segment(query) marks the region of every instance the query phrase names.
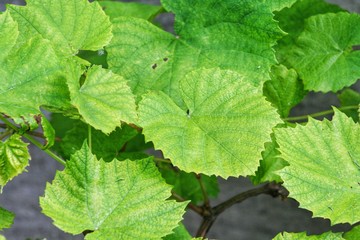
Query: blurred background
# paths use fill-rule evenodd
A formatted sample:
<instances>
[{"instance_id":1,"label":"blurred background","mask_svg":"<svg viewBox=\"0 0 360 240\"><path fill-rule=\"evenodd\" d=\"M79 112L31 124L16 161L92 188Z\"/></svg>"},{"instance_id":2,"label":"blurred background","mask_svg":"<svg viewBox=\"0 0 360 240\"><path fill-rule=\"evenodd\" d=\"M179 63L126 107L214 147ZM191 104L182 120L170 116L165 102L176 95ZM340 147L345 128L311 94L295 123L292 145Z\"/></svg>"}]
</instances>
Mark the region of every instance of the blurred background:
<instances>
[{"instance_id":1,"label":"blurred background","mask_svg":"<svg viewBox=\"0 0 360 240\"><path fill-rule=\"evenodd\" d=\"M309 234L318 234L328 230L341 231L349 229L349 225L341 225L330 227L330 221L318 218L312 218L309 211L298 208L298 203L290 199L283 200L266 196L260 196L248 200L229 209L220 215L207 236L212 239L249 239L256 240L271 239L278 233L283 231L294 232L308 231ZM39 205L39 196L43 195L46 182L52 181L56 171L62 168L59 164L42 152L30 145L30 150L32 158L28 171L15 178L7 184L0 196L0 205L16 214L15 222L12 228L4 230L5 237L9 240L36 239L83 239L83 235L75 236L66 234L52 225L51 219L42 214ZM339 106L339 102L334 94L311 93L291 112L292 116L307 114L329 109L331 105ZM249 189L253 187L249 180L244 178L230 178L226 181L219 178L220 188L220 194L218 198L211 201L212 205L220 203L236 194ZM185 216L184 224L193 236L202 220L195 213L189 211ZM360 13L360 0L327 0L329 2L338 4L350 11ZM167 14L159 19L168 31L172 31L173 16ZM24 1L16 0L0 0L0 11L5 11L5 4L17 4L24 5ZM134 2L141 2L153 4L158 4L160 1L144 0ZM353 88L360 89L359 82Z\"/></svg>"}]
</instances>

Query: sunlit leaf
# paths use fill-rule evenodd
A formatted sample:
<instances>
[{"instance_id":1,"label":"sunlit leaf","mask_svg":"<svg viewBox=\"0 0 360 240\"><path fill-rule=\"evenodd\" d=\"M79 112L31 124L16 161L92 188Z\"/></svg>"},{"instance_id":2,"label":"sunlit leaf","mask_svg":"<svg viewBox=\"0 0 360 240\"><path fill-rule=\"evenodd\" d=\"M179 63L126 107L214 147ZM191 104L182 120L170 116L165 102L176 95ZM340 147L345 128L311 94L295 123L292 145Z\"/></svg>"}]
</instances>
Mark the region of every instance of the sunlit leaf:
<instances>
[{"instance_id":1,"label":"sunlit leaf","mask_svg":"<svg viewBox=\"0 0 360 240\"><path fill-rule=\"evenodd\" d=\"M13 223L15 215L15 214L1 207L0 208L0 231L4 229L5 228L10 228ZM0 238L1 240L1 236L0 234Z\"/></svg>"},{"instance_id":2,"label":"sunlit leaf","mask_svg":"<svg viewBox=\"0 0 360 240\"><path fill-rule=\"evenodd\" d=\"M337 233L327 232L320 235L307 235L306 232L298 233L289 233L285 232L283 233L279 233L275 238L274 236L273 240L341 240L345 239L341 237L342 233Z\"/></svg>"}]
</instances>

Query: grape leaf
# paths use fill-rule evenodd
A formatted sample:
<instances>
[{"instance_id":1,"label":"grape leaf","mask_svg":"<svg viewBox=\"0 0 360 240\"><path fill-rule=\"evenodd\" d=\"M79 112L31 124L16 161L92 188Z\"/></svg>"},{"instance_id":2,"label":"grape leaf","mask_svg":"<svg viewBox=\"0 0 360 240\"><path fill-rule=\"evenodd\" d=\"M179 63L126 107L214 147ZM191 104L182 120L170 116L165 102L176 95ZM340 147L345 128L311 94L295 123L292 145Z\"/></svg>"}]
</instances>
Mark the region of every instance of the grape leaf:
<instances>
[{"instance_id":1,"label":"grape leaf","mask_svg":"<svg viewBox=\"0 0 360 240\"><path fill-rule=\"evenodd\" d=\"M166 184L162 178L151 158L138 161L132 161L128 160L120 162L115 160L107 163L101 160L97 160L91 153L85 142L82 149L76 152L66 164L65 171L57 173L52 184L47 184L44 197L40 197L40 204L45 214L53 219L56 226L69 233L78 234L86 230L94 231L86 235L85 239L158 239L163 236L170 234L182 218L187 202L177 203L172 200L166 200L170 195L171 187Z\"/></svg>"},{"instance_id":2,"label":"grape leaf","mask_svg":"<svg viewBox=\"0 0 360 240\"><path fill-rule=\"evenodd\" d=\"M0 15L0 40L1 38L0 45L0 62L2 62L4 58L8 55L12 48L15 44L19 34L18 27L17 23L13 20L8 11L4 12L6 13Z\"/></svg>"},{"instance_id":3,"label":"grape leaf","mask_svg":"<svg viewBox=\"0 0 360 240\"><path fill-rule=\"evenodd\" d=\"M276 63L272 47L283 34L274 20L271 8L267 3L260 4L251 0L239 1L222 1L212 0L197 2L187 0L171 1L163 1L162 5L169 11L174 12L176 16L175 29L177 36L167 33L145 20L133 18L122 17L114 20L113 41L107 46L109 67L116 73L121 73L127 80L140 101L140 96L150 90L161 90L172 98L179 105L183 105L178 85L181 78L187 73L195 69L216 67L233 70L242 74L246 80L256 85L260 85L269 78L270 66Z\"/></svg>"},{"instance_id":4,"label":"grape leaf","mask_svg":"<svg viewBox=\"0 0 360 240\"><path fill-rule=\"evenodd\" d=\"M6 238L2 235L0 233L0 240L6 240Z\"/></svg>"},{"instance_id":5,"label":"grape leaf","mask_svg":"<svg viewBox=\"0 0 360 240\"><path fill-rule=\"evenodd\" d=\"M187 172L203 173L209 175L218 175L224 177L243 175L252 175L257 168L264 142L269 141L271 130L279 120L275 111L256 88L243 81L239 75L235 72L216 69L204 69L191 72L180 81L180 90L188 111L183 110L178 106L163 92L154 92L147 94L139 104L139 118L146 140L154 143L155 148L161 149L166 157L170 159L174 165Z\"/></svg>"},{"instance_id":6,"label":"grape leaf","mask_svg":"<svg viewBox=\"0 0 360 240\"><path fill-rule=\"evenodd\" d=\"M283 9L284 8L288 8L292 6L295 2L300 1L298 0L274 0L270 1L266 0L263 0L264 3L269 5L273 11L279 11Z\"/></svg>"},{"instance_id":7,"label":"grape leaf","mask_svg":"<svg viewBox=\"0 0 360 240\"><path fill-rule=\"evenodd\" d=\"M342 240L345 238L342 238L341 233L337 233L327 232L320 235L311 235L309 236L305 233L307 232L295 233L289 233L285 232L283 233L279 233L275 238L274 236L273 240L304 240L302 239L309 240Z\"/></svg>"},{"instance_id":8,"label":"grape leaf","mask_svg":"<svg viewBox=\"0 0 360 240\"><path fill-rule=\"evenodd\" d=\"M330 13L314 16L306 20L304 30L296 41L296 45L289 54L289 62L298 73L304 83L305 89L324 92L333 91L337 91L354 83L360 77L360 51L355 51L352 46L360 44L360 16L357 14L352 14L342 12L338 13Z\"/></svg>"},{"instance_id":9,"label":"grape leaf","mask_svg":"<svg viewBox=\"0 0 360 240\"><path fill-rule=\"evenodd\" d=\"M360 238L360 226L358 225L354 227L350 230L351 231L345 233L343 237L345 238L343 239L350 240L356 240Z\"/></svg>"},{"instance_id":10,"label":"grape leaf","mask_svg":"<svg viewBox=\"0 0 360 240\"><path fill-rule=\"evenodd\" d=\"M124 2L108 1L100 1L99 3L102 7L104 11L110 18L110 20L112 20L117 17L124 16L141 18L146 20L150 20L163 11L161 6L147 4L132 2L128 3Z\"/></svg>"},{"instance_id":11,"label":"grape leaf","mask_svg":"<svg viewBox=\"0 0 360 240\"><path fill-rule=\"evenodd\" d=\"M10 228L14 221L15 214L1 207L0 208L0 231L4 229L5 228Z\"/></svg>"},{"instance_id":12,"label":"grape leaf","mask_svg":"<svg viewBox=\"0 0 360 240\"><path fill-rule=\"evenodd\" d=\"M0 145L0 187L5 186L7 182L24 171L31 157L30 156L27 147L28 144L22 141L19 135L15 134L6 139L3 143L1 140Z\"/></svg>"},{"instance_id":13,"label":"grape leaf","mask_svg":"<svg viewBox=\"0 0 360 240\"><path fill-rule=\"evenodd\" d=\"M269 182L275 181L276 182L282 182L282 181L281 177L275 172L283 168L288 165L286 161L279 157L278 145L275 140L273 134L271 136L273 141L265 143L265 149L262 153L262 159L260 160L260 164L254 176L251 177L251 182L252 180L253 184L258 184L263 183L268 181Z\"/></svg>"},{"instance_id":14,"label":"grape leaf","mask_svg":"<svg viewBox=\"0 0 360 240\"><path fill-rule=\"evenodd\" d=\"M360 103L360 93L357 92L351 89L345 89L345 90L341 92L338 96L339 99L341 104L341 107L354 106L359 105ZM349 116L356 122L360 121L359 120L358 109L353 109L343 110L344 109L340 110Z\"/></svg>"},{"instance_id":15,"label":"grape leaf","mask_svg":"<svg viewBox=\"0 0 360 240\"><path fill-rule=\"evenodd\" d=\"M19 28L23 39L27 39L39 33L44 38L52 41L56 46L56 50L68 56L74 55L80 50L97 50L102 48L109 43L112 37L111 28L112 27L109 19L96 1L91 3L84 0L59 0L55 1L49 0L28 0L26 6L21 6L9 5L7 6L15 20L19 23Z\"/></svg>"},{"instance_id":16,"label":"grape leaf","mask_svg":"<svg viewBox=\"0 0 360 240\"><path fill-rule=\"evenodd\" d=\"M163 177L167 183L173 186L173 191L184 199L190 200L195 204L203 203L205 199L204 198L202 190L198 179L197 178L196 174L192 173L187 173L183 171L176 169L169 164L158 164L160 167L160 171ZM201 182L206 192L209 197L216 197L219 192L219 188L216 176L209 176L201 174L200 176Z\"/></svg>"},{"instance_id":17,"label":"grape leaf","mask_svg":"<svg viewBox=\"0 0 360 240\"><path fill-rule=\"evenodd\" d=\"M125 125L120 129L118 128L110 134L106 135L100 131L94 129L91 131L92 137L92 152L99 158L101 158L106 161L110 161L117 157L120 153L120 151L126 142L137 135L137 131L134 129L126 125ZM88 126L81 122L76 122L71 130L67 131L60 144L63 153L65 158L67 159L73 154L77 151L80 150L84 141L88 136Z\"/></svg>"},{"instance_id":18,"label":"grape leaf","mask_svg":"<svg viewBox=\"0 0 360 240\"><path fill-rule=\"evenodd\" d=\"M264 96L277 108L279 113L281 117L287 117L291 109L300 102L307 93L304 89L302 82L298 78L296 71L292 69L288 69L282 65L274 65L271 70L270 77L271 75L271 80L265 82L263 90Z\"/></svg>"},{"instance_id":19,"label":"grape leaf","mask_svg":"<svg viewBox=\"0 0 360 240\"><path fill-rule=\"evenodd\" d=\"M306 126L298 125L294 128L275 129L275 135L281 154L280 156L291 165L281 170L279 174L284 181L284 185L290 192L290 196L300 202L300 207L312 211L315 217L320 217L329 218L333 224L350 222L349 223L359 222L360 216L360 183L360 126L338 110L335 109L335 114L332 121L325 120L321 122L310 118Z\"/></svg>"},{"instance_id":20,"label":"grape leaf","mask_svg":"<svg viewBox=\"0 0 360 240\"><path fill-rule=\"evenodd\" d=\"M346 11L336 5L328 3L322 0L299 0L289 8L286 8L280 11L275 13L275 19L279 21L280 28L289 34L281 38L275 47L277 59L282 63L290 67L287 60L289 53L294 46L295 42L298 37L304 30L305 20L310 17L315 15L322 14L330 12L334 12Z\"/></svg>"},{"instance_id":21,"label":"grape leaf","mask_svg":"<svg viewBox=\"0 0 360 240\"><path fill-rule=\"evenodd\" d=\"M73 105L77 108L79 112L86 122L95 128L107 134L113 131L116 127L121 125L121 121L132 123L136 122L136 107L134 97L124 78L98 66L93 66L87 70L85 82L80 86L80 82L71 80L68 82L70 91L71 101Z\"/></svg>"}]
</instances>

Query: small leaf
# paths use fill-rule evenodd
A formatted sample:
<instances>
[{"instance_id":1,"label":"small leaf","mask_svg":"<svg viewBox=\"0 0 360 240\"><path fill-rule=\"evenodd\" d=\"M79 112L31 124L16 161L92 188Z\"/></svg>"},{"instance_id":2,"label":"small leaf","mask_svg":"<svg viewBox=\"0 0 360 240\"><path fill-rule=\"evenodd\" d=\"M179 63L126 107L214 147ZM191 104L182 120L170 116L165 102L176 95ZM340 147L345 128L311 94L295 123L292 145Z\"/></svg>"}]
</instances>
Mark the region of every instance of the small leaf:
<instances>
[{"instance_id":1,"label":"small leaf","mask_svg":"<svg viewBox=\"0 0 360 240\"><path fill-rule=\"evenodd\" d=\"M278 148L278 145L275 140L272 133L272 142L265 143L265 151L262 152L262 158L260 161L260 165L257 170L254 177L253 175L251 178L251 182L252 180L253 184L258 184L266 182L270 182L274 181L280 183L278 182L283 182L281 178L276 172L281 169L288 165L286 161L279 157L280 153L279 152L276 148Z\"/></svg>"},{"instance_id":2,"label":"small leaf","mask_svg":"<svg viewBox=\"0 0 360 240\"><path fill-rule=\"evenodd\" d=\"M111 20L116 19L114 18L124 16L140 18L147 20L151 20L152 19L163 10L161 6L140 3L134 2L127 3L127 2L105 1L99 1L99 3L102 7L105 13L109 16Z\"/></svg>"},{"instance_id":3,"label":"small leaf","mask_svg":"<svg viewBox=\"0 0 360 240\"><path fill-rule=\"evenodd\" d=\"M299 201L300 207L312 211L315 217L320 217L329 218L333 224L342 223L354 223L359 221L360 217L360 138L360 126L354 122L344 114L335 109L335 114L332 121L325 120L322 122L310 119L306 126L298 125L294 128L283 128L275 129L275 134L276 140L280 147L281 157L291 165L286 167L278 173L284 181L284 185L290 192L290 196Z\"/></svg>"},{"instance_id":4,"label":"small leaf","mask_svg":"<svg viewBox=\"0 0 360 240\"><path fill-rule=\"evenodd\" d=\"M76 107L85 121L96 129L100 130L106 134L108 134L113 131L116 127L121 126L121 121L132 123L136 122L136 107L134 97L124 78L98 66L92 66L86 73L86 77L85 81L81 87L79 81L69 80L69 86L72 104Z\"/></svg>"},{"instance_id":5,"label":"small leaf","mask_svg":"<svg viewBox=\"0 0 360 240\"><path fill-rule=\"evenodd\" d=\"M360 93L357 92L351 89L345 89L345 90L341 92L338 96L339 99L341 104L341 107L354 106L356 106L360 104ZM359 120L358 109L340 110L343 112L353 119L356 122L360 121Z\"/></svg>"},{"instance_id":6,"label":"small leaf","mask_svg":"<svg viewBox=\"0 0 360 240\"><path fill-rule=\"evenodd\" d=\"M160 171L167 183L173 186L173 192L174 192L183 198L187 200L191 200L195 204L199 204L204 202L204 198L200 184L198 179L194 173L187 173L183 171L176 169L169 164L160 164ZM215 176L209 176L201 174L200 178L206 192L209 197L217 197L219 190L217 179Z\"/></svg>"},{"instance_id":7,"label":"small leaf","mask_svg":"<svg viewBox=\"0 0 360 240\"><path fill-rule=\"evenodd\" d=\"M0 231L4 229L5 228L10 228L14 221L15 215L15 214L1 207L0 208ZM0 238L1 240L1 235Z\"/></svg>"},{"instance_id":8,"label":"small leaf","mask_svg":"<svg viewBox=\"0 0 360 240\"><path fill-rule=\"evenodd\" d=\"M146 140L154 143L155 148L161 149L166 157L170 159L174 165L187 172L203 173L209 175L218 175L226 178L230 176L252 175L257 168L264 142L268 141L273 126L280 121L275 111L256 88L243 81L237 73L230 71L221 71L217 69L204 69L189 73L180 83L180 89L183 100L188 110L183 110L172 101L168 96L161 92L153 92L145 95L139 106L139 118Z\"/></svg>"},{"instance_id":9,"label":"small leaf","mask_svg":"<svg viewBox=\"0 0 360 240\"><path fill-rule=\"evenodd\" d=\"M342 12L338 13L331 13L310 17L305 23L305 27L304 31L296 41L296 45L289 54L289 62L298 73L304 83L305 89L310 90L327 92L330 91L337 91L354 83L360 76L360 51L354 51L352 46L360 44L360 16L357 14L352 14Z\"/></svg>"},{"instance_id":10,"label":"small leaf","mask_svg":"<svg viewBox=\"0 0 360 240\"><path fill-rule=\"evenodd\" d=\"M28 144L22 141L19 135L15 134L8 138L5 142L0 142L0 187L6 185L6 183L24 171L26 166L28 165L28 161L30 160L30 156L27 147Z\"/></svg>"},{"instance_id":11,"label":"small leaf","mask_svg":"<svg viewBox=\"0 0 360 240\"><path fill-rule=\"evenodd\" d=\"M297 233L289 233L285 232L283 233L279 233L275 238L274 236L273 240L316 240L343 240L342 236L340 235L343 233L337 233L327 232L320 235L311 235L309 236L305 233L307 232Z\"/></svg>"},{"instance_id":12,"label":"small leaf","mask_svg":"<svg viewBox=\"0 0 360 240\"><path fill-rule=\"evenodd\" d=\"M45 39L51 40L54 44L57 50L68 56L75 54L80 50L97 50L102 48L109 43L112 37L111 30L111 24L108 18L102 10L97 1L90 3L85 0L59 0L55 1L49 0L28 0L26 6L21 6L9 5L7 6L15 20L19 23L19 28L23 39L29 38L35 35L39 34Z\"/></svg>"},{"instance_id":13,"label":"small leaf","mask_svg":"<svg viewBox=\"0 0 360 240\"><path fill-rule=\"evenodd\" d=\"M44 197L40 197L40 204L45 214L53 219L56 226L69 233L78 234L86 230L94 231L86 235L85 239L158 239L171 233L181 220L187 203L177 203L172 200L166 200L170 195L171 187L165 183L152 160L146 159L135 161L126 160L121 162L115 160L107 163L101 160L97 160L85 143L80 151L76 152L66 164L65 171L57 173L52 184L47 184Z\"/></svg>"},{"instance_id":14,"label":"small leaf","mask_svg":"<svg viewBox=\"0 0 360 240\"><path fill-rule=\"evenodd\" d=\"M173 230L173 233L162 238L164 240L191 240L192 238L188 231L186 229L184 225L182 224L181 224Z\"/></svg>"},{"instance_id":15,"label":"small leaf","mask_svg":"<svg viewBox=\"0 0 360 240\"><path fill-rule=\"evenodd\" d=\"M291 109L300 102L307 93L304 89L302 82L298 78L296 71L292 69L288 69L282 65L276 65L272 67L270 75L271 76L271 80L265 82L263 90L264 96L277 108L279 113L281 117L287 117Z\"/></svg>"}]
</instances>

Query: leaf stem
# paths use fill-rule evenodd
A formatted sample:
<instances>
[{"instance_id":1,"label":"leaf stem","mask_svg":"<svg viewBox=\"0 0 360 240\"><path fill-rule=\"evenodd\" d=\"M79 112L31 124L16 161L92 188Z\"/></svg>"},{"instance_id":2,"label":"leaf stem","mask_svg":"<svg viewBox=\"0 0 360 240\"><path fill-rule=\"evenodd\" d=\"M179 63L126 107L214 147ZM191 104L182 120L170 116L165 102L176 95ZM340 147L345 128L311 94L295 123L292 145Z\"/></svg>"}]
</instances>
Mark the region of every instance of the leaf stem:
<instances>
[{"instance_id":1,"label":"leaf stem","mask_svg":"<svg viewBox=\"0 0 360 240\"><path fill-rule=\"evenodd\" d=\"M4 133L0 135L0 140L2 140L8 136L12 134L13 130L12 129L8 129L8 130L4 132Z\"/></svg>"},{"instance_id":2,"label":"leaf stem","mask_svg":"<svg viewBox=\"0 0 360 240\"><path fill-rule=\"evenodd\" d=\"M42 150L55 160L57 161L64 166L66 165L66 162L54 153L48 149L44 149L42 144L33 138L30 134L26 133L22 135L24 137L36 146ZM0 114L0 120L4 122L5 124L16 132L18 132L18 128L11 122L2 116Z\"/></svg>"},{"instance_id":3,"label":"leaf stem","mask_svg":"<svg viewBox=\"0 0 360 240\"><path fill-rule=\"evenodd\" d=\"M293 117L283 118L284 121L292 121L307 120L309 116L310 117L314 117L313 118L322 116L326 116L326 115L334 113L334 110L332 109L328 110L327 110L311 114L298 116ZM356 105L351 105L353 106L348 106L337 108L340 110L350 110L357 109L360 107Z\"/></svg>"},{"instance_id":4,"label":"leaf stem","mask_svg":"<svg viewBox=\"0 0 360 240\"><path fill-rule=\"evenodd\" d=\"M200 187L204 200L204 205L206 206L210 206L210 204L207 192L206 191L205 187L201 178L201 174L195 174L196 177L199 183Z\"/></svg>"}]
</instances>

